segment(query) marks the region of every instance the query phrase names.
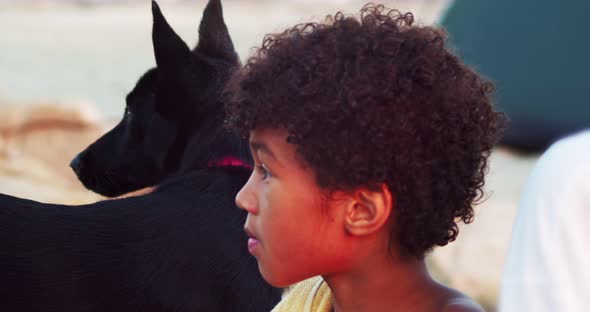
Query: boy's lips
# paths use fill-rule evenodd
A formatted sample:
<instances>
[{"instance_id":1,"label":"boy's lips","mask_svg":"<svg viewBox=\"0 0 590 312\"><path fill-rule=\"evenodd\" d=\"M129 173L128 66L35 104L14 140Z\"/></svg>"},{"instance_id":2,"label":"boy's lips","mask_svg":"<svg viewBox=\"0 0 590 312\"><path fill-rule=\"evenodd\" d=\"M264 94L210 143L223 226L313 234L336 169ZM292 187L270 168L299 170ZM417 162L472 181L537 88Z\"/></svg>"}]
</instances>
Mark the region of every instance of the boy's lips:
<instances>
[{"instance_id":1,"label":"boy's lips","mask_svg":"<svg viewBox=\"0 0 590 312\"><path fill-rule=\"evenodd\" d=\"M245 231L249 238L248 241L248 249L251 254L253 254L256 248L260 243L260 242L252 232L252 231L247 228L245 228Z\"/></svg>"}]
</instances>

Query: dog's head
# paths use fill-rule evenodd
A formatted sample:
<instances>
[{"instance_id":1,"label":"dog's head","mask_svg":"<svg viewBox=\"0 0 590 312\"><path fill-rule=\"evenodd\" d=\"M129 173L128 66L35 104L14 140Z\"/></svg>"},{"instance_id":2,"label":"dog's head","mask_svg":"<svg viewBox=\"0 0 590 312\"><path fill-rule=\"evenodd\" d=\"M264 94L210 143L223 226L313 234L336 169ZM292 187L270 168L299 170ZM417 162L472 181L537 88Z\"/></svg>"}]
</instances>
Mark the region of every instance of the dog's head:
<instances>
[{"instance_id":1,"label":"dog's head","mask_svg":"<svg viewBox=\"0 0 590 312\"><path fill-rule=\"evenodd\" d=\"M223 18L220 0L210 0L204 12L199 31L199 43L192 51L173 30L165 19L156 3L152 1L153 25L152 39L157 67L149 70L141 77L134 88L127 96L124 117L115 127L75 157L71 162L71 166L82 183L89 189L105 196L117 196L149 186L155 185L178 170L189 141L196 133L206 131L210 132L223 131L223 109L220 99L223 89L232 72L239 67L239 60ZM212 147L202 146L201 151ZM217 136L214 132L209 136Z\"/></svg>"}]
</instances>

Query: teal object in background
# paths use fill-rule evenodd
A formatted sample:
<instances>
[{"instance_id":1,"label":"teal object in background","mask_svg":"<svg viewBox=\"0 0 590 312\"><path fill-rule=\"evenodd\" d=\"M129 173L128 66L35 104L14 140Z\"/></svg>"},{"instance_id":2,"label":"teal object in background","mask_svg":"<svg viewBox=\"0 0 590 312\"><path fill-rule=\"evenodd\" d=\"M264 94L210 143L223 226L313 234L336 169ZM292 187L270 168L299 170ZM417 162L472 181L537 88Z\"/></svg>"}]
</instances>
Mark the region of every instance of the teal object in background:
<instances>
[{"instance_id":1,"label":"teal object in background","mask_svg":"<svg viewBox=\"0 0 590 312\"><path fill-rule=\"evenodd\" d=\"M451 42L468 63L496 83L497 90L495 101L499 109L509 116L511 124L502 143L522 150L540 151L559 138L585 128L590 128L590 12L590 1L584 0L456 0L445 16L442 24L449 33Z\"/></svg>"}]
</instances>

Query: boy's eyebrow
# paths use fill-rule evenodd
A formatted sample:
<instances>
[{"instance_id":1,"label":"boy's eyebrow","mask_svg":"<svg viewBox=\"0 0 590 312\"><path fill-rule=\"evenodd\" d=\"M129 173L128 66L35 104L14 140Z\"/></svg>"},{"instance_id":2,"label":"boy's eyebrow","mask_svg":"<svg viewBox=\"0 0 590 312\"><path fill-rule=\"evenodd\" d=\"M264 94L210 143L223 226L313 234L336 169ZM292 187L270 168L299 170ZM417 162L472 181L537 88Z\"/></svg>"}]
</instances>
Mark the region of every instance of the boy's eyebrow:
<instances>
[{"instance_id":1,"label":"boy's eyebrow","mask_svg":"<svg viewBox=\"0 0 590 312\"><path fill-rule=\"evenodd\" d=\"M272 151L264 142L254 141L250 141L250 146L253 151L259 151L264 153L274 160L278 162L277 158L276 157Z\"/></svg>"}]
</instances>

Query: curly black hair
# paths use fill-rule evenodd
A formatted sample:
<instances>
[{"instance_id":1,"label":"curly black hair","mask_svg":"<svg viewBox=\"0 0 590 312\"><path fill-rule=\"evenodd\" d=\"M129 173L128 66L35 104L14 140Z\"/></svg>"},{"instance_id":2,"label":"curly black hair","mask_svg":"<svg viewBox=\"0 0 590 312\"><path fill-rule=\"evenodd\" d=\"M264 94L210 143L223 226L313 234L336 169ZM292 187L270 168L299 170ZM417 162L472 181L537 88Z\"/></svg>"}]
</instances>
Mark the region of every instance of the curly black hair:
<instances>
[{"instance_id":1,"label":"curly black hair","mask_svg":"<svg viewBox=\"0 0 590 312\"><path fill-rule=\"evenodd\" d=\"M488 156L504 128L505 116L492 108L493 85L468 67L446 47L446 35L442 30L431 27L415 26L412 14L388 9L382 5L368 4L361 9L360 17L346 16L340 12L326 18L325 22L300 24L281 33L266 36L261 47L228 86L227 126L246 138L254 128L279 128L288 130L288 142L296 145L298 156L315 172L318 185L327 190L349 190L359 187L375 188L383 182L388 185L395 199L392 242L397 242L400 256L420 259L436 245L443 246L455 239L458 233L457 221L472 222L474 214L472 206L482 198Z\"/></svg>"}]
</instances>

